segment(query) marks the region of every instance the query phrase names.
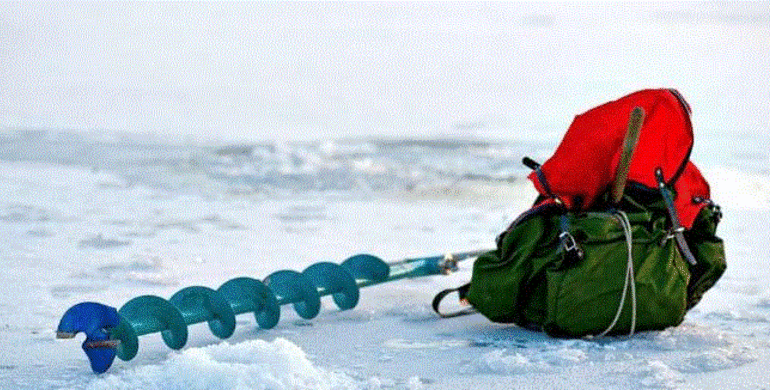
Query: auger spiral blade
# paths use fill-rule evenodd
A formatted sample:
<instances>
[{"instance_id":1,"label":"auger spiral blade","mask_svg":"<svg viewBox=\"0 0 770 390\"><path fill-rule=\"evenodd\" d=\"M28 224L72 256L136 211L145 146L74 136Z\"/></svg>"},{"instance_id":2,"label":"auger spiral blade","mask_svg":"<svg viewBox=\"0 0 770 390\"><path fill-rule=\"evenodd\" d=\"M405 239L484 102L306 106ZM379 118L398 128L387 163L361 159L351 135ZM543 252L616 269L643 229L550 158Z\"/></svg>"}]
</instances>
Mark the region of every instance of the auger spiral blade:
<instances>
[{"instance_id":1,"label":"auger spiral blade","mask_svg":"<svg viewBox=\"0 0 770 390\"><path fill-rule=\"evenodd\" d=\"M200 286L187 287L177 292L169 299L148 295L133 298L119 309L93 302L78 303L65 312L57 329L57 338L64 339L71 338L81 331L87 335L83 348L95 373L107 372L116 356L125 361L133 359L138 353L140 335L160 332L166 345L173 349L181 349L187 342L189 325L207 322L212 333L223 340L234 333L237 315L252 312L260 328L269 329L276 326L280 318L280 306L291 304L299 316L306 319L316 318L320 311L322 297L330 295L340 310L349 310L356 306L360 298L360 288L405 278L444 274L457 270L457 262L480 255L487 250L411 259L388 264L374 255L363 254L350 257L340 265L328 262L320 262L310 266L302 272L287 270L276 271L262 281L246 277L233 278L216 289Z\"/></svg>"}]
</instances>

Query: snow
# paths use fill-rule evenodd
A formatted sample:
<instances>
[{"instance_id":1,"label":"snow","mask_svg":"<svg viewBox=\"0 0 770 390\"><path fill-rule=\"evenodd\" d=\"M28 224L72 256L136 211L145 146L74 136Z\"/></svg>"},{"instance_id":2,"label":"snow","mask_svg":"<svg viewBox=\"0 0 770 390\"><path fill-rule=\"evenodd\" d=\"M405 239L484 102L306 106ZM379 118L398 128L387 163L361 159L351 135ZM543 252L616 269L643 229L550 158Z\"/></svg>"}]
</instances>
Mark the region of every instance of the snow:
<instances>
[{"instance_id":1,"label":"snow","mask_svg":"<svg viewBox=\"0 0 770 390\"><path fill-rule=\"evenodd\" d=\"M331 372L315 366L308 358L303 350L296 345L282 338L278 338L271 342L260 340L247 341L234 345L224 342L220 344L201 348L192 348L171 356L161 364L141 367L102 377L90 383L87 389L92 390L145 389L149 390L226 389L278 389L282 388L315 390L348 389L360 388L360 383L343 374Z\"/></svg>"},{"instance_id":2,"label":"snow","mask_svg":"<svg viewBox=\"0 0 770 390\"><path fill-rule=\"evenodd\" d=\"M572 7L557 3L528 11L529 5L478 10L422 6L404 19L402 5L332 8L330 26L307 42L294 42L323 20L324 9L310 10L296 21L281 15L248 32L224 9L212 10L211 25L231 24L250 41L264 32L267 46L289 40L321 57L328 75L288 75L279 81L289 88L278 94L269 77L247 73L246 84L260 91L257 97L242 90L215 92L189 58L195 52L222 83L243 71L205 60L231 36L209 31L217 38L167 55L161 62L190 65L168 73L156 72L154 51L126 44L128 31L111 31L83 41L77 31L95 29L126 12L142 10L59 6L51 13L18 4L0 5L0 60L21 57L0 73L7 80L0 92L0 389L232 389L466 389L470 388L565 389L770 389L770 234L770 164L767 6L748 3L727 6L675 4L634 6L639 22L619 5ZM493 247L495 236L532 203L534 192L519 161L524 156L546 159L576 113L642 87L677 86L694 107L695 142L692 158L710 182L713 197L725 212L718 233L726 242L728 270L678 327L634 336L565 341L509 325L491 323L480 315L439 320L428 305L436 292L468 281L471 264L463 262L457 274L405 280L363 289L358 307L341 312L326 298L318 318L305 321L286 306L275 329L259 330L252 315L240 314L234 336L220 341L202 324L189 326L189 342L181 351L169 351L158 334L141 336L138 357L128 362L118 360L106 374L93 375L77 340L55 340L55 327L65 310L78 302L93 301L119 307L135 296L150 294L166 298L188 285L215 287L236 276L262 278L279 269L301 270L318 261L340 262L357 253L371 253L388 261ZM193 25L178 26L166 19L172 7L128 18L142 25L149 17L168 21L157 34L182 38ZM350 77L350 96L335 83L332 56L341 51L349 61L341 75L366 75L366 83ZM380 60L356 46L380 35L392 58ZM256 138L256 144L204 141L200 131L229 128L222 138ZM403 64L407 73L430 72L423 80L385 71ZM148 135L149 131L196 137L189 142ZM442 61L430 64L411 54L420 48ZM637 44L645 51L644 61L627 61ZM283 51L267 58L269 69L281 66ZM477 55L492 60L477 67L467 59ZM113 44L126 55L113 56L102 49ZM118 135L90 129L104 128L131 130ZM300 57L289 64L295 70L308 68ZM604 19L618 21L608 30L601 28ZM63 33L49 43L50 29ZM315 95L335 90L326 101ZM375 64L374 76L361 70ZM293 34L281 36L285 22ZM205 12L191 5L192 16ZM231 47L228 58L240 58Z\"/></svg>"}]
</instances>

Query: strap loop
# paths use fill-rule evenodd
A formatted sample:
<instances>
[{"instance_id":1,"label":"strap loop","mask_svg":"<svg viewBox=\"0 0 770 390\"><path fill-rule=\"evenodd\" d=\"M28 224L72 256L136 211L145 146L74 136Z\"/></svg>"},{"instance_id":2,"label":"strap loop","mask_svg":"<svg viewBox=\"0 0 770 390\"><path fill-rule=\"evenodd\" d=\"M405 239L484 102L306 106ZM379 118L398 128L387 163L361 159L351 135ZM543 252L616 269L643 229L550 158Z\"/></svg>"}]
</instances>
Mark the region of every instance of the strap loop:
<instances>
[{"instance_id":1,"label":"strap loop","mask_svg":"<svg viewBox=\"0 0 770 390\"><path fill-rule=\"evenodd\" d=\"M436 295L433 300L432 303L433 310L442 318L449 318L473 314L477 312L476 308L469 307L465 309L449 313L442 313L439 307L442 300L448 295L457 291L459 297L459 301L463 304L468 304L466 298L470 286L470 282L457 288L443 290Z\"/></svg>"}]
</instances>

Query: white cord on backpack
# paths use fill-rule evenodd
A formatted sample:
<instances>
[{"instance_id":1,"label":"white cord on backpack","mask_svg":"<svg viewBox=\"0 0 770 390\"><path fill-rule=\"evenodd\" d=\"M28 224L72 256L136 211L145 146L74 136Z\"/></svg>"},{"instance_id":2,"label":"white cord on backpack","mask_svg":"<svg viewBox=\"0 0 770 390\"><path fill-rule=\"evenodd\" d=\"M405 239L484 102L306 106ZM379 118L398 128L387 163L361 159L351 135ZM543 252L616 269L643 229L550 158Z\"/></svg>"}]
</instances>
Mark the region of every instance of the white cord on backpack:
<instances>
[{"instance_id":1,"label":"white cord on backpack","mask_svg":"<svg viewBox=\"0 0 770 390\"><path fill-rule=\"evenodd\" d=\"M632 314L629 336L633 335L635 331L636 319L636 295L634 269L632 248L632 227L627 215L622 211L616 211L615 217L618 219L623 229L626 240L628 256L624 286L617 312L613 320L606 330L597 336L602 337L608 334L616 325L619 319L623 309L626 295L630 287L632 310Z\"/></svg>"}]
</instances>

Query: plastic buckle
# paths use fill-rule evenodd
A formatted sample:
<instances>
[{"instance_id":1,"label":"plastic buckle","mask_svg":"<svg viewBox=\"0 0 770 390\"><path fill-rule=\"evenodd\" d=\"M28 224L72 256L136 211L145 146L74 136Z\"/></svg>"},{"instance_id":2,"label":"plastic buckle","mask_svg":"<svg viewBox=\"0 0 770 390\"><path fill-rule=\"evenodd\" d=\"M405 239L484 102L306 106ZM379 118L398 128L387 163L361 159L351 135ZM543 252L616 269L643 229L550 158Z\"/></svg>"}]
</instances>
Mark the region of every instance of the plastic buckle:
<instances>
[{"instance_id":1,"label":"plastic buckle","mask_svg":"<svg viewBox=\"0 0 770 390\"><path fill-rule=\"evenodd\" d=\"M569 252L572 251L577 250L579 249L577 244L574 238L570 233L565 231L559 234L559 237L564 247L565 251Z\"/></svg>"},{"instance_id":2,"label":"plastic buckle","mask_svg":"<svg viewBox=\"0 0 770 390\"><path fill-rule=\"evenodd\" d=\"M565 231L561 233L560 232L559 237L565 250L565 260L563 264L565 266L570 266L579 262L584 258L584 254L583 250L579 247L576 241L572 235L569 232Z\"/></svg>"}]
</instances>

